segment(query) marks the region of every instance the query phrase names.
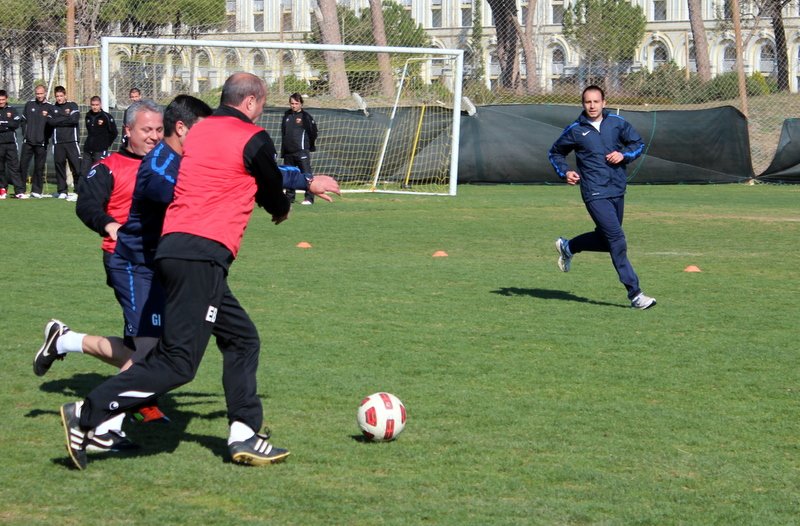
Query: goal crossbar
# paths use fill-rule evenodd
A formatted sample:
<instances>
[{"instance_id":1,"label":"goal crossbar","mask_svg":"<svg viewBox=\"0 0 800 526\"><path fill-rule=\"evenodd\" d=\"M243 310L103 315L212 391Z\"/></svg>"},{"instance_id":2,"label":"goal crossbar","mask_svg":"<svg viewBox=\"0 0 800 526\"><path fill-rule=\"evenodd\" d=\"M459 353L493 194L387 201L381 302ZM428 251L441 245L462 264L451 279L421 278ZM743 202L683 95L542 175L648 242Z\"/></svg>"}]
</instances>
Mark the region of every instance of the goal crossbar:
<instances>
[{"instance_id":1,"label":"goal crossbar","mask_svg":"<svg viewBox=\"0 0 800 526\"><path fill-rule=\"evenodd\" d=\"M449 174L446 191L418 192L409 192L402 190L392 190L391 193L405 193L443 195L456 195L458 168L461 105L462 103L463 50L453 49L352 45L333 45L292 42L269 42L224 40L118 37L102 37L100 55L101 69L101 98L107 110L112 98L111 94L112 46L120 45L137 46L184 46L214 48L231 48L320 52L343 52L348 53L359 52L375 54L384 53L396 55L409 54L418 56L424 54L432 61L447 59L452 61L451 81L452 99L446 105L452 108L452 122L449 132ZM405 79L404 75L398 88L398 97L392 110L392 118L396 112L401 88ZM386 147L384 143L381 155L381 162L374 175L377 182ZM380 191L374 181L369 191ZM387 142L391 128L385 130ZM418 129L414 143L420 134ZM423 104L421 114L425 115Z\"/></svg>"}]
</instances>

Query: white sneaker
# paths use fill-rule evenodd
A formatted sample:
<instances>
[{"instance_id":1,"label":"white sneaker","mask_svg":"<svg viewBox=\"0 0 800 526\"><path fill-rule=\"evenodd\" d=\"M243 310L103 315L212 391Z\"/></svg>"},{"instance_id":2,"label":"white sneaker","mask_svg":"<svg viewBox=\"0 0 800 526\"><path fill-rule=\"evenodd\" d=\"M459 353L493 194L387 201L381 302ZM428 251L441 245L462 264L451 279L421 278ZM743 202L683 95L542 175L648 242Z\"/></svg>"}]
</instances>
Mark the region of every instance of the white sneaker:
<instances>
[{"instance_id":1,"label":"white sneaker","mask_svg":"<svg viewBox=\"0 0 800 526\"><path fill-rule=\"evenodd\" d=\"M66 201L71 202L76 202L78 199L78 195L74 193L70 194L68 194L67 198L66 196Z\"/></svg>"},{"instance_id":2,"label":"white sneaker","mask_svg":"<svg viewBox=\"0 0 800 526\"><path fill-rule=\"evenodd\" d=\"M640 310L644 310L656 305L656 299L645 295L641 293L631 300L631 307Z\"/></svg>"},{"instance_id":3,"label":"white sneaker","mask_svg":"<svg viewBox=\"0 0 800 526\"><path fill-rule=\"evenodd\" d=\"M568 240L560 236L555 242L555 247L559 255L558 261L558 265L559 269L563 272L569 272L571 264L572 255L568 255L566 245L568 244Z\"/></svg>"},{"instance_id":4,"label":"white sneaker","mask_svg":"<svg viewBox=\"0 0 800 526\"><path fill-rule=\"evenodd\" d=\"M300 204L305 205L313 205L313 202L309 200L305 200Z\"/></svg>"},{"instance_id":5,"label":"white sneaker","mask_svg":"<svg viewBox=\"0 0 800 526\"><path fill-rule=\"evenodd\" d=\"M43 198L42 194L33 192L32 191L29 195L30 198L41 199Z\"/></svg>"},{"instance_id":6,"label":"white sneaker","mask_svg":"<svg viewBox=\"0 0 800 526\"><path fill-rule=\"evenodd\" d=\"M24 193L17 193L19 194L15 194L15 198L18 199L29 199L29 195Z\"/></svg>"},{"instance_id":7,"label":"white sneaker","mask_svg":"<svg viewBox=\"0 0 800 526\"><path fill-rule=\"evenodd\" d=\"M53 196L54 198L61 199L67 199L68 196L67 193L61 192L63 193L54 193Z\"/></svg>"}]
</instances>

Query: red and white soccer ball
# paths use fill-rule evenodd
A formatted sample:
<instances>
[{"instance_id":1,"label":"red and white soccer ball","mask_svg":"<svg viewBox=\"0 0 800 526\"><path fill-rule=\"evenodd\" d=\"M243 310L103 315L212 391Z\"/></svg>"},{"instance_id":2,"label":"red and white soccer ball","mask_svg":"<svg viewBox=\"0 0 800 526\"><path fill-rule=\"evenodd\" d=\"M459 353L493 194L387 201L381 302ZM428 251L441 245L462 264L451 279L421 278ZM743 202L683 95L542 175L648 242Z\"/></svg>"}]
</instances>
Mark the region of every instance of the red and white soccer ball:
<instances>
[{"instance_id":1,"label":"red and white soccer ball","mask_svg":"<svg viewBox=\"0 0 800 526\"><path fill-rule=\"evenodd\" d=\"M357 422L365 437L373 441L390 441L396 438L404 429L407 417L405 407L399 399L391 393L379 392L368 396L361 401L357 415Z\"/></svg>"}]
</instances>

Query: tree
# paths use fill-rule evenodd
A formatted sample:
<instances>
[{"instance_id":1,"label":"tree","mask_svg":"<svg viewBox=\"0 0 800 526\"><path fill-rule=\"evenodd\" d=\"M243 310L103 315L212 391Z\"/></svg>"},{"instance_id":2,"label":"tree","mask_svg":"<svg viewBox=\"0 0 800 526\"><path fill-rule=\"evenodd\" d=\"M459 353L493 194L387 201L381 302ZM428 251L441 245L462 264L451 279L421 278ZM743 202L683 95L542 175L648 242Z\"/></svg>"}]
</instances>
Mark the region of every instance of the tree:
<instances>
[{"instance_id":1,"label":"tree","mask_svg":"<svg viewBox=\"0 0 800 526\"><path fill-rule=\"evenodd\" d=\"M38 60L38 69L45 75L51 65L46 60L53 57L53 49L64 45L64 22L66 9L63 0L3 0L3 16L0 22L0 50L3 60L2 79L7 90L14 84L12 63L19 62L20 72L18 96L25 97L32 94L35 82L43 80L34 78Z\"/></svg>"},{"instance_id":2,"label":"tree","mask_svg":"<svg viewBox=\"0 0 800 526\"><path fill-rule=\"evenodd\" d=\"M497 42L496 47L496 53L500 68L499 84L501 88L509 90L515 89L519 81L518 37L516 17L517 9L515 0L487 0L494 16Z\"/></svg>"},{"instance_id":3,"label":"tree","mask_svg":"<svg viewBox=\"0 0 800 526\"><path fill-rule=\"evenodd\" d=\"M383 26L385 30L385 45L408 47L430 47L431 42L421 25L417 24L406 10L395 2L387 1L382 4ZM385 84L386 79L380 77L380 72L386 72L385 66L379 65L380 54L368 53L349 53L346 76L351 84L358 85L360 90L377 88L383 95L394 92L394 77L391 77L392 89L389 93ZM347 45L380 45L376 37L371 9L363 10L359 16L345 6L340 5L337 12L338 18L346 30L343 35ZM316 68L330 67L319 53L308 52L305 59ZM326 43L320 24L314 24L308 41L314 43ZM389 72L403 68L406 59L388 55L389 63ZM410 67L412 72L420 70L418 64Z\"/></svg>"},{"instance_id":4,"label":"tree","mask_svg":"<svg viewBox=\"0 0 800 526\"><path fill-rule=\"evenodd\" d=\"M381 0L369 0L373 36L377 46L387 46L387 41ZM392 78L391 64L389 55L385 53L379 53L377 58L379 67L382 90L385 97L390 98L394 96L394 82Z\"/></svg>"},{"instance_id":5,"label":"tree","mask_svg":"<svg viewBox=\"0 0 800 526\"><path fill-rule=\"evenodd\" d=\"M481 9L481 0L475 0L473 7L473 17L472 32L470 40L470 45L465 58L465 75L467 82L482 84L484 78L483 37L483 27Z\"/></svg>"},{"instance_id":6,"label":"tree","mask_svg":"<svg viewBox=\"0 0 800 526\"><path fill-rule=\"evenodd\" d=\"M698 77L703 82L708 82L711 78L710 57L709 59L708 45L702 11L701 0L688 0L688 9L691 31L692 31Z\"/></svg>"},{"instance_id":7,"label":"tree","mask_svg":"<svg viewBox=\"0 0 800 526\"><path fill-rule=\"evenodd\" d=\"M791 0L763 0L763 4L760 5L761 9L770 19L775 39L775 59L777 88L781 91L789 91L789 66L787 46L785 30L782 15L782 10Z\"/></svg>"},{"instance_id":8,"label":"tree","mask_svg":"<svg viewBox=\"0 0 800 526\"><path fill-rule=\"evenodd\" d=\"M537 5L537 0L529 0L527 12L524 22L525 26L524 30L514 18L517 25L517 31L520 35L526 67L526 84L525 86L527 94L532 94L538 91L537 71L536 67L537 61L533 38L534 34L533 23Z\"/></svg>"},{"instance_id":9,"label":"tree","mask_svg":"<svg viewBox=\"0 0 800 526\"><path fill-rule=\"evenodd\" d=\"M319 9L314 10L322 43L333 45L343 44L338 20L336 0L318 0ZM329 77L329 83L331 94L337 99L343 99L351 96L346 71L343 52L336 52L326 51L324 54Z\"/></svg>"},{"instance_id":10,"label":"tree","mask_svg":"<svg viewBox=\"0 0 800 526\"><path fill-rule=\"evenodd\" d=\"M646 19L640 6L634 6L624 0L576 0L571 9L565 11L563 23L564 33L569 41L578 47L584 67L588 68L586 82L608 86L608 81L615 79L620 70L633 60L635 51L640 44L645 33Z\"/></svg>"}]
</instances>

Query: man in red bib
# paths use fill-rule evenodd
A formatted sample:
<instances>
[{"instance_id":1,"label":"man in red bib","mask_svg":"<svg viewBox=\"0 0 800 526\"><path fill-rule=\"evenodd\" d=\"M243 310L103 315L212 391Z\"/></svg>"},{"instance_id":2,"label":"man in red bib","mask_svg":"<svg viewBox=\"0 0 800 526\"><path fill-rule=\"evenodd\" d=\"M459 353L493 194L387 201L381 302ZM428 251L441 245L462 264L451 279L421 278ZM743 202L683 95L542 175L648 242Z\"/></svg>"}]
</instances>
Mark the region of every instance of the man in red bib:
<instances>
[{"instance_id":1,"label":"man in red bib","mask_svg":"<svg viewBox=\"0 0 800 526\"><path fill-rule=\"evenodd\" d=\"M78 469L86 468L86 443L92 438L95 427L116 413L123 412L191 381L195 375L211 336L215 337L223 356L223 380L230 430L228 444L233 462L256 465L266 465L286 459L290 451L272 446L258 430L262 427L263 409L257 394L256 377L260 346L257 329L230 290L227 281L229 267L237 255L246 226L256 203L270 213L276 225L287 219L290 205L282 190L286 186L310 191L324 200L332 201L326 192L339 194L339 186L333 178L322 175L307 179L301 174L284 178L277 165L274 144L267 132L253 123L261 115L266 98L266 85L260 78L248 73L236 73L225 81L219 107L212 116L195 125L186 139L173 201L167 210L162 237L156 255L156 270L166 294L162 337L157 347L142 361L94 389L84 401L65 404L60 410L70 458ZM222 191L209 192L211 187Z\"/></svg>"}]
</instances>

